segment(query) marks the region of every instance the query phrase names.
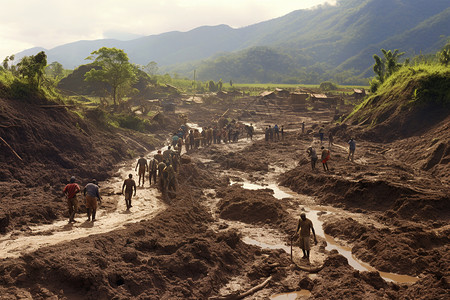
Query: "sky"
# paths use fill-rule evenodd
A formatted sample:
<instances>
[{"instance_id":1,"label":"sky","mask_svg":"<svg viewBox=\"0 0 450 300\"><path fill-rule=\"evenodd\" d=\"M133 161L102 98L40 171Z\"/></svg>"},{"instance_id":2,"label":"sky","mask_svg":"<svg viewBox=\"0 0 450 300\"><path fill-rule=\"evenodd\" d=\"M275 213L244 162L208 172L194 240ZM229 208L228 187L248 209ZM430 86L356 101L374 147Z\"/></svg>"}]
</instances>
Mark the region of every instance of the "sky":
<instances>
[{"instance_id":1,"label":"sky","mask_svg":"<svg viewBox=\"0 0 450 300\"><path fill-rule=\"evenodd\" d=\"M311 8L324 3L336 4L336 0L189 0L15 0L0 0L0 5L2 12L0 19L0 60L9 55L34 47L42 47L48 49L64 44L81 40L92 40L106 38L129 39L133 37L153 35L171 31L180 31L185 32L200 26L225 24L235 28L243 27L263 21L283 16L294 10Z\"/></svg>"}]
</instances>

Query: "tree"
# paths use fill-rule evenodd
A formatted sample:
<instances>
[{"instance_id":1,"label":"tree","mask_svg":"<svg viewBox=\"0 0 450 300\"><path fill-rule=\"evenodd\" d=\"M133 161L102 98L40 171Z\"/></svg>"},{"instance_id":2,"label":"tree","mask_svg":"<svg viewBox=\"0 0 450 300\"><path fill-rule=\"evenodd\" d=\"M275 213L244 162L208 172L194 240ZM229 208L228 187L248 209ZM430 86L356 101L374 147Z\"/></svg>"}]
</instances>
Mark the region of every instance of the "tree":
<instances>
[{"instance_id":1,"label":"tree","mask_svg":"<svg viewBox=\"0 0 450 300\"><path fill-rule=\"evenodd\" d=\"M9 69L9 62L10 62L14 61L15 57L15 55L10 55L12 56L6 56L5 59L4 59L2 64L4 69L7 70Z\"/></svg>"},{"instance_id":2,"label":"tree","mask_svg":"<svg viewBox=\"0 0 450 300\"><path fill-rule=\"evenodd\" d=\"M450 63L450 43L447 43L443 48L438 54L440 63L444 65L444 66L448 66Z\"/></svg>"},{"instance_id":3,"label":"tree","mask_svg":"<svg viewBox=\"0 0 450 300\"><path fill-rule=\"evenodd\" d=\"M93 69L85 74L85 80L90 81L99 81L108 84L111 88L111 96L115 107L117 107L117 103L120 99L121 95L125 94L125 91L131 87L131 86L137 79L136 67L130 63L127 55L122 49L102 47L102 48L92 52L92 55L85 59L94 60L94 64L101 67L99 70Z\"/></svg>"},{"instance_id":4,"label":"tree","mask_svg":"<svg viewBox=\"0 0 450 300\"><path fill-rule=\"evenodd\" d=\"M40 87L39 86L44 74L45 67L47 64L47 56L43 50L37 54L33 56L27 56L23 57L21 61L17 65L17 71L22 77L27 79L30 84L36 87Z\"/></svg>"},{"instance_id":5,"label":"tree","mask_svg":"<svg viewBox=\"0 0 450 300\"><path fill-rule=\"evenodd\" d=\"M399 52L398 48L393 51L382 49L381 50L383 54L383 58L380 58L378 55L374 54L373 57L375 61L375 65L373 67L374 72L377 76L377 79L382 83L389 77L394 73L399 70L402 65L401 63L398 63L399 58L405 54L405 52Z\"/></svg>"},{"instance_id":6,"label":"tree","mask_svg":"<svg viewBox=\"0 0 450 300\"><path fill-rule=\"evenodd\" d=\"M157 63L154 61L152 61L147 64L147 65L142 68L147 74L152 75L156 75L159 69Z\"/></svg>"},{"instance_id":7,"label":"tree","mask_svg":"<svg viewBox=\"0 0 450 300\"><path fill-rule=\"evenodd\" d=\"M209 92L213 92L217 91L217 87L214 82L215 81L211 80L207 83L207 87Z\"/></svg>"},{"instance_id":8,"label":"tree","mask_svg":"<svg viewBox=\"0 0 450 300\"><path fill-rule=\"evenodd\" d=\"M54 62L53 62L45 68L46 73L51 76L57 79L63 76L64 72L64 70L63 65L56 61Z\"/></svg>"},{"instance_id":9,"label":"tree","mask_svg":"<svg viewBox=\"0 0 450 300\"><path fill-rule=\"evenodd\" d=\"M320 85L320 89L324 91L329 91L338 89L337 88L337 87L334 83L327 81L326 82L322 82Z\"/></svg>"}]
</instances>

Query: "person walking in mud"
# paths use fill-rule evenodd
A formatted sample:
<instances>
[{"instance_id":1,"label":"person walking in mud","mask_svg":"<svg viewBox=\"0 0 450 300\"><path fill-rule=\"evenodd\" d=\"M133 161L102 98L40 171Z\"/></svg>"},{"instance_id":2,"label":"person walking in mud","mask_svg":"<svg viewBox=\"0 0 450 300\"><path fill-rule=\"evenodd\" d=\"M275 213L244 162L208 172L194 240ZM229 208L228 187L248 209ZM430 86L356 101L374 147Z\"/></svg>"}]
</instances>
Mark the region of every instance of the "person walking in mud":
<instances>
[{"instance_id":1,"label":"person walking in mud","mask_svg":"<svg viewBox=\"0 0 450 300\"><path fill-rule=\"evenodd\" d=\"M157 171L158 167L158 160L157 160L154 158L150 160L148 170L149 168L149 181L150 187L152 184L152 177L153 179L153 183L156 184Z\"/></svg>"},{"instance_id":2,"label":"person walking in mud","mask_svg":"<svg viewBox=\"0 0 450 300\"><path fill-rule=\"evenodd\" d=\"M329 148L331 148L332 144L333 146L334 138L333 134L330 130L328 138L329 144Z\"/></svg>"},{"instance_id":3,"label":"person walking in mud","mask_svg":"<svg viewBox=\"0 0 450 300\"><path fill-rule=\"evenodd\" d=\"M323 143L325 128L324 130L324 125L322 125L319 129L319 136L320 142L321 144Z\"/></svg>"},{"instance_id":4,"label":"person walking in mud","mask_svg":"<svg viewBox=\"0 0 450 300\"><path fill-rule=\"evenodd\" d=\"M306 218L306 214L301 212L300 217L296 231L292 236L291 239L295 239L294 238L298 233L299 235L299 245L303 252L303 256L302 259L307 259L309 262L310 256L310 248L311 250L310 239L311 231L312 231L314 239L315 244L317 244L317 241L315 232L312 221L310 219Z\"/></svg>"},{"instance_id":5,"label":"person walking in mud","mask_svg":"<svg viewBox=\"0 0 450 300\"><path fill-rule=\"evenodd\" d=\"M154 157L158 162L158 163L163 161L163 156L160 149L159 151L158 149L157 154L154 155Z\"/></svg>"},{"instance_id":6,"label":"person walking in mud","mask_svg":"<svg viewBox=\"0 0 450 300\"><path fill-rule=\"evenodd\" d=\"M99 187L98 187L96 179L93 179L92 182L87 184L84 189L83 193L85 197L86 201L87 214L88 218L87 221L91 221L91 212L92 214L92 222L96 221L95 220L97 207L97 200L101 206L101 198L99 192Z\"/></svg>"},{"instance_id":7,"label":"person walking in mud","mask_svg":"<svg viewBox=\"0 0 450 300\"><path fill-rule=\"evenodd\" d=\"M142 180L142 186L144 186L145 177L145 173L148 168L147 161L143 156L142 154L139 159L135 168L135 172L139 167L138 176L139 174L138 185L139 186L140 186L141 178Z\"/></svg>"},{"instance_id":8,"label":"person walking in mud","mask_svg":"<svg viewBox=\"0 0 450 300\"><path fill-rule=\"evenodd\" d=\"M163 193L165 190L165 182L163 174L163 172L166 166L166 163L163 161L158 164L158 179L160 187L160 191Z\"/></svg>"},{"instance_id":9,"label":"person walking in mud","mask_svg":"<svg viewBox=\"0 0 450 300\"><path fill-rule=\"evenodd\" d=\"M163 153L163 158L164 162L168 163L172 163L172 155L173 151L171 150L171 146L168 146L166 150Z\"/></svg>"},{"instance_id":10,"label":"person walking in mud","mask_svg":"<svg viewBox=\"0 0 450 300\"><path fill-rule=\"evenodd\" d=\"M348 141L349 147L349 152L347 160L350 160L350 156L351 158L352 163L354 160L354 153L356 148L356 144L353 138L352 138Z\"/></svg>"},{"instance_id":11,"label":"person walking in mud","mask_svg":"<svg viewBox=\"0 0 450 300\"><path fill-rule=\"evenodd\" d=\"M315 170L316 166L316 165L318 158L316 151L311 145L310 147L308 147L307 151L306 151L311 160L311 164L312 170Z\"/></svg>"},{"instance_id":12,"label":"person walking in mud","mask_svg":"<svg viewBox=\"0 0 450 300\"><path fill-rule=\"evenodd\" d=\"M330 158L330 150L329 150L322 146L321 148L322 150L321 159L324 170L325 171L329 171L328 165L327 162Z\"/></svg>"},{"instance_id":13,"label":"person walking in mud","mask_svg":"<svg viewBox=\"0 0 450 300\"><path fill-rule=\"evenodd\" d=\"M163 171L163 175L166 181L165 187L165 191L167 195L168 194L170 198L174 198L176 194L176 173L172 165L171 166L170 164L165 167Z\"/></svg>"},{"instance_id":14,"label":"person walking in mud","mask_svg":"<svg viewBox=\"0 0 450 300\"><path fill-rule=\"evenodd\" d=\"M303 121L301 126L302 134L306 133L305 132L305 122Z\"/></svg>"},{"instance_id":15,"label":"person walking in mud","mask_svg":"<svg viewBox=\"0 0 450 300\"><path fill-rule=\"evenodd\" d=\"M280 128L281 135L281 139L284 140L284 125L281 125L281 130Z\"/></svg>"},{"instance_id":16,"label":"person walking in mud","mask_svg":"<svg viewBox=\"0 0 450 300\"><path fill-rule=\"evenodd\" d=\"M277 124L276 123L273 129L274 133L274 135L277 141L280 139L279 132L279 128Z\"/></svg>"},{"instance_id":17,"label":"person walking in mud","mask_svg":"<svg viewBox=\"0 0 450 300\"><path fill-rule=\"evenodd\" d=\"M76 222L74 218L78 210L78 206L77 193L81 191L80 187L79 186L75 181L75 177L73 175L70 179L70 183L66 185L63 191L66 197L67 201L69 216L69 223L73 223Z\"/></svg>"},{"instance_id":18,"label":"person walking in mud","mask_svg":"<svg viewBox=\"0 0 450 300\"><path fill-rule=\"evenodd\" d=\"M132 174L129 174L129 178L124 180L124 182L122 188L122 194L126 195L125 196L125 201L127 209L128 210L132 207L131 202L131 201L133 194L133 188L134 190L134 196L136 196L136 186L135 182L132 178ZM125 194L124 191L124 187L125 189Z\"/></svg>"}]
</instances>

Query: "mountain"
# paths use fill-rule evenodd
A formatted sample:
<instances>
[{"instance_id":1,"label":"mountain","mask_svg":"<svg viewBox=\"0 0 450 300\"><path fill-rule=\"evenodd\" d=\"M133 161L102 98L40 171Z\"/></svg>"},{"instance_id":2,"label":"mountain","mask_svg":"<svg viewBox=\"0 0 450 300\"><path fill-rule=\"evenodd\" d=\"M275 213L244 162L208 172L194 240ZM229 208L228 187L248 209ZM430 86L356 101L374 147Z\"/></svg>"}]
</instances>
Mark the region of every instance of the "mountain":
<instances>
[{"instance_id":1,"label":"mountain","mask_svg":"<svg viewBox=\"0 0 450 300\"><path fill-rule=\"evenodd\" d=\"M352 75L366 77L371 75L372 54L379 53L381 48L402 50L412 54L434 52L443 46L450 33L450 0L339 0L335 6L324 5L311 9L293 11L285 16L237 29L224 25L200 27L187 32L174 31L158 35L153 35L126 41L110 39L90 41L80 41L53 48L46 51L49 62L57 61L63 64L65 68L72 68L85 63L85 58L93 51L103 46L124 49L128 54L132 62L145 65L152 60L166 71L183 70L182 75L191 74L194 68L203 69L205 64L211 64L220 56L230 56L242 55L239 60L245 59L246 50L256 47L266 47L280 54L289 56L292 60L290 64L294 68L315 67L304 72L321 74L347 72ZM220 69L216 71L214 78L221 77ZM24 53L19 53L16 57L21 57ZM288 75L295 75L294 71ZM187 65L191 68L188 72Z\"/></svg>"}]
</instances>

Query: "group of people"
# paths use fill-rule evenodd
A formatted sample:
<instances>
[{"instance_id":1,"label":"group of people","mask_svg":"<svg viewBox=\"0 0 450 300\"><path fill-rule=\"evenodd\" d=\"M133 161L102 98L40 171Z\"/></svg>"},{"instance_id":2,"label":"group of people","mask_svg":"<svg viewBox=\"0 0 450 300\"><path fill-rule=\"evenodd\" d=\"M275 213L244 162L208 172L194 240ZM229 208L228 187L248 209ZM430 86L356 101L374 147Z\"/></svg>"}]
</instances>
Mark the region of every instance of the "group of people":
<instances>
[{"instance_id":1,"label":"group of people","mask_svg":"<svg viewBox=\"0 0 450 300\"><path fill-rule=\"evenodd\" d=\"M94 179L84 187L83 191L83 195L87 211L87 221L95 221L98 204L101 205L101 198L99 192L99 186L97 185L97 181ZM70 183L66 185L63 191L66 197L69 214L69 223L76 223L75 215L78 211L79 204L77 196L81 189L79 185L75 182L76 179L73 175L70 179Z\"/></svg>"},{"instance_id":2,"label":"group of people","mask_svg":"<svg viewBox=\"0 0 450 300\"><path fill-rule=\"evenodd\" d=\"M214 144L238 142L239 138L245 129L248 137L252 138L253 134L253 127L251 124L251 131L248 126L233 120L222 127L218 125L204 127L201 129L191 129L186 132L180 130L172 136L172 145L177 145L180 150L184 143L187 154L188 153L193 150L201 147L205 147Z\"/></svg>"},{"instance_id":3,"label":"group of people","mask_svg":"<svg viewBox=\"0 0 450 300\"><path fill-rule=\"evenodd\" d=\"M139 169L138 173L139 177L138 182L138 187L142 185L143 188L145 182L146 172L148 172L149 185L151 186L153 181L153 185L159 184L159 189L165 198L168 194L172 197L175 195L177 183L176 175L179 173L179 168L181 161L181 150L177 147L174 149L169 145L165 151L158 150L154 157L147 160L142 154L136 165L135 171ZM125 197L127 204L127 209L131 208L131 194L133 189L136 190L135 184L129 183L124 182L123 188L125 188ZM132 174L130 174L128 179L132 179Z\"/></svg>"},{"instance_id":4,"label":"group of people","mask_svg":"<svg viewBox=\"0 0 450 300\"><path fill-rule=\"evenodd\" d=\"M323 146L320 147L321 151L321 160L324 170L325 171L329 171L328 162L331 158L331 154L330 149L326 148ZM310 146L311 147L308 147L306 151L311 160L311 164L312 170L316 170L316 164L318 160L318 156L314 147ZM354 155L356 148L356 143L355 141L352 137L348 142L349 147L347 160L351 160L353 163L354 159Z\"/></svg>"},{"instance_id":5,"label":"group of people","mask_svg":"<svg viewBox=\"0 0 450 300\"><path fill-rule=\"evenodd\" d=\"M284 140L284 124L283 126L282 124L280 128L276 123L273 127L270 125L268 125L265 129L265 141L267 142L272 141L276 140L274 141Z\"/></svg>"}]
</instances>

